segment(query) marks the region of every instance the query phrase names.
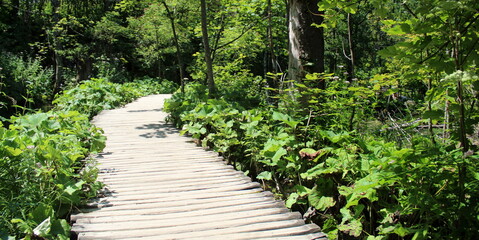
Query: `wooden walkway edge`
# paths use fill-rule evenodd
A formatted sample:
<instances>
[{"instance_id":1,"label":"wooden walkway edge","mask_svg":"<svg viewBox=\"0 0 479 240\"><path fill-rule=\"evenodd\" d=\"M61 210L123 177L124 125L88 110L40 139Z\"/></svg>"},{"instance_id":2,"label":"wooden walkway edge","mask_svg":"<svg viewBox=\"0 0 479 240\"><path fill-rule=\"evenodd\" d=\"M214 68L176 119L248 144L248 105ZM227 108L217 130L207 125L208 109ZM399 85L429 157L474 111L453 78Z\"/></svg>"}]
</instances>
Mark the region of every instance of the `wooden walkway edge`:
<instances>
[{"instance_id":1,"label":"wooden walkway edge","mask_svg":"<svg viewBox=\"0 0 479 240\"><path fill-rule=\"evenodd\" d=\"M103 128L108 139L104 152L98 156L100 173L99 180L106 184L106 196L94 200L89 205L72 216L73 225L72 230L80 240L91 239L277 239L327 239L318 226L313 224L305 224L300 214L288 210L282 201L275 200L270 192L263 191L258 183L253 182L242 173L225 164L215 153L206 151L192 143L189 138L180 136L177 130L164 122L166 115L162 110L163 101L171 95L153 95L142 98L119 109L105 111L95 118L94 123L99 127Z\"/></svg>"}]
</instances>

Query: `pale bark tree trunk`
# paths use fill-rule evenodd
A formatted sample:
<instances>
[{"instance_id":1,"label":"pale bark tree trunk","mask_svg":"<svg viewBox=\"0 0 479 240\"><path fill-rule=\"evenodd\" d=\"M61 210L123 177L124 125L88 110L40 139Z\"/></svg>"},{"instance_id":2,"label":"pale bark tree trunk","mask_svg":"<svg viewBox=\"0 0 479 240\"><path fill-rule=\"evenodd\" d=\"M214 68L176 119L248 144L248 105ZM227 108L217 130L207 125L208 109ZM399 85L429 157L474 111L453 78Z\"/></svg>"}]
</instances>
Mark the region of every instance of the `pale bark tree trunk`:
<instances>
[{"instance_id":1,"label":"pale bark tree trunk","mask_svg":"<svg viewBox=\"0 0 479 240\"><path fill-rule=\"evenodd\" d=\"M318 10L318 0L289 0L289 73L290 79L297 81L301 81L307 73L317 73L324 72L324 34L323 29L311 25L316 24L322 24L323 18ZM319 82L317 87L324 88L325 84L324 81Z\"/></svg>"},{"instance_id":2,"label":"pale bark tree trunk","mask_svg":"<svg viewBox=\"0 0 479 240\"><path fill-rule=\"evenodd\" d=\"M355 60L354 49L352 31L351 24L351 13L348 13L347 18L348 37L349 48L350 56L350 69L349 79L348 79L352 84L352 79L355 78Z\"/></svg>"},{"instance_id":3,"label":"pale bark tree trunk","mask_svg":"<svg viewBox=\"0 0 479 240\"><path fill-rule=\"evenodd\" d=\"M207 83L209 91L209 97L212 98L216 95L216 88L214 80L212 63L211 54L211 50L209 44L207 25L206 6L206 2L205 0L201 0L201 15L202 35L205 54L205 59L207 70Z\"/></svg>"}]
</instances>

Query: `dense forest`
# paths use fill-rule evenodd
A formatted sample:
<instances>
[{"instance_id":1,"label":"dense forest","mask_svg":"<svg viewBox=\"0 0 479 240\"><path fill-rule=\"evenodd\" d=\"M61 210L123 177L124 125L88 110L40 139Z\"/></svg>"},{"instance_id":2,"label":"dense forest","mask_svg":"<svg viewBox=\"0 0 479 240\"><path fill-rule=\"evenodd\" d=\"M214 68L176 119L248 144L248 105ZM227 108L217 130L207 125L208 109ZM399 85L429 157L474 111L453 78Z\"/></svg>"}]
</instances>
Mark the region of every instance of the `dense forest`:
<instances>
[{"instance_id":1,"label":"dense forest","mask_svg":"<svg viewBox=\"0 0 479 240\"><path fill-rule=\"evenodd\" d=\"M114 108L145 94L176 92L165 104L168 120L205 147L216 151L230 164L261 183L278 197L285 200L287 207L302 213L306 221L317 223L331 239L476 239L479 235L479 71L479 2L474 0L177 0L1 0L0 6L0 238L9 239L69 239L68 212L94 195L102 186L95 179L96 173L89 155L102 150L105 141L99 130L87 122L102 109Z\"/></svg>"}]
</instances>

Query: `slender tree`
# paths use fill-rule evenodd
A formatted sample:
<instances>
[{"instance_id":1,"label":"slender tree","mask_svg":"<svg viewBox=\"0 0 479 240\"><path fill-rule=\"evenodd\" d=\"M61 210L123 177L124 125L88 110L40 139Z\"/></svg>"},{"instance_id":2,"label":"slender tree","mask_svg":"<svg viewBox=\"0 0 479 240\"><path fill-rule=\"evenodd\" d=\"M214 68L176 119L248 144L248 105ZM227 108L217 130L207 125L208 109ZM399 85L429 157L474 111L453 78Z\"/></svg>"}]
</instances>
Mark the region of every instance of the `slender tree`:
<instances>
[{"instance_id":1,"label":"slender tree","mask_svg":"<svg viewBox=\"0 0 479 240\"><path fill-rule=\"evenodd\" d=\"M208 35L207 22L207 17L206 15L207 11L206 6L206 2L205 0L201 0L201 16L202 36L205 54L205 59L207 70L207 81L209 92L210 97L213 97L216 93L216 89L214 80L212 62L211 55L211 51L209 43Z\"/></svg>"},{"instance_id":2,"label":"slender tree","mask_svg":"<svg viewBox=\"0 0 479 240\"><path fill-rule=\"evenodd\" d=\"M55 66L54 79L55 77L54 84L54 93L56 93L60 91L61 86L63 82L63 58L60 53L62 50L62 44L60 40L59 39L59 35L58 31L55 26L59 22L60 18L59 13L60 4L61 4L59 0L52 0L53 14L53 28L52 26L53 38L54 58Z\"/></svg>"},{"instance_id":3,"label":"slender tree","mask_svg":"<svg viewBox=\"0 0 479 240\"><path fill-rule=\"evenodd\" d=\"M181 51L178 38L177 31L176 33L175 19L174 15L170 10L168 6L164 0L163 2L162 2L167 12L167 16L170 20L171 25L173 34L173 38L176 49L176 55L178 63L179 72L180 76L181 87L181 91L184 92L184 74L183 65L181 57Z\"/></svg>"}]
</instances>

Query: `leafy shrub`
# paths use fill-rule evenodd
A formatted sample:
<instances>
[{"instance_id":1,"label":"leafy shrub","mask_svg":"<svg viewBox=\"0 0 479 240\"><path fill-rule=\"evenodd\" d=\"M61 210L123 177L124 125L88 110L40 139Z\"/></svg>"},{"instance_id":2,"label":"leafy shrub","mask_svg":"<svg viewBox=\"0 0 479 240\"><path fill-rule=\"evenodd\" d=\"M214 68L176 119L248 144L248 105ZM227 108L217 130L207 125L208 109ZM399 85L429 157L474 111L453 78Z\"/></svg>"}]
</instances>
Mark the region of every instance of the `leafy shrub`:
<instances>
[{"instance_id":1,"label":"leafy shrub","mask_svg":"<svg viewBox=\"0 0 479 240\"><path fill-rule=\"evenodd\" d=\"M64 109L68 111L77 111L88 114L92 117L104 109L111 109L117 106L127 103L135 98L135 92L123 92L120 84L115 84L102 79L94 79L83 82L80 86L64 91L62 95L58 96L53 102L56 106L57 109Z\"/></svg>"},{"instance_id":2,"label":"leafy shrub","mask_svg":"<svg viewBox=\"0 0 479 240\"><path fill-rule=\"evenodd\" d=\"M89 153L101 151L105 145L105 139L101 130L91 125L87 116L74 111L60 111L58 112L38 113L17 117L11 117L9 129L0 126L0 199L0 235L2 239L9 235L18 236L65 239L69 239L69 224L63 219L73 206L78 205L86 198L96 196L96 192L102 187L96 180L97 169L87 166L92 164L88 157Z\"/></svg>"},{"instance_id":3,"label":"leafy shrub","mask_svg":"<svg viewBox=\"0 0 479 240\"><path fill-rule=\"evenodd\" d=\"M208 97L207 92L207 87L198 83L190 83L185 86L185 92L183 93L179 91L172 95L171 99L166 99L164 105L164 110L170 114L167 120L173 123L178 127L183 126L183 122L180 115L191 110L195 108L197 104L203 101L206 101Z\"/></svg>"},{"instance_id":4,"label":"leafy shrub","mask_svg":"<svg viewBox=\"0 0 479 240\"><path fill-rule=\"evenodd\" d=\"M125 69L124 65L126 62L126 60L122 58L121 59L113 58L115 59L108 58L104 56L100 56L96 61L93 69L95 76L106 79L109 81L117 83L124 83L131 79L129 74L127 70Z\"/></svg>"},{"instance_id":5,"label":"leafy shrub","mask_svg":"<svg viewBox=\"0 0 479 240\"><path fill-rule=\"evenodd\" d=\"M126 104L139 97L151 94L172 92L177 86L173 83L165 80L160 82L154 80L138 81L130 83L120 84L110 82L104 79L90 79L92 80L85 81L78 86L65 91L52 102L56 105L56 109L62 109L70 111L78 111L87 114L92 117L99 113L100 111L114 108Z\"/></svg>"},{"instance_id":6,"label":"leafy shrub","mask_svg":"<svg viewBox=\"0 0 479 240\"><path fill-rule=\"evenodd\" d=\"M182 133L187 133L198 139L204 147L212 148L237 168L247 172L251 177L262 181L274 192L285 199L288 207L302 211L308 219L319 224L331 239L459 239L472 239L479 234L479 220L476 215L479 210L479 198L478 155L472 151L465 153L455 147L457 142L438 143L428 138L417 136L411 139L411 145L402 148L396 143L383 140L377 135L359 134L349 129L351 115L344 113L344 106L351 108L365 104L378 96L374 91L381 91L380 85L370 89L351 86L341 87L327 93L319 89L311 89L302 100L307 99L311 111L309 117L301 117L305 112L267 108L258 108L247 110L223 99L205 100L204 94L199 95L203 98L192 99L194 88L189 88L185 94L176 93L169 101L165 110L170 113L169 118L182 128ZM331 101L323 105L314 105L322 100L312 93L323 94ZM343 103L342 107L334 107L334 103ZM320 107L331 106L329 110Z\"/></svg>"},{"instance_id":7,"label":"leafy shrub","mask_svg":"<svg viewBox=\"0 0 479 240\"><path fill-rule=\"evenodd\" d=\"M263 79L259 76L255 76L246 69L241 69L242 59L238 59L229 63L225 64L225 66L215 66L214 73L215 71L215 82L220 92L220 95L228 101L236 103L244 107L250 108L257 107L262 101L263 85Z\"/></svg>"},{"instance_id":8,"label":"leafy shrub","mask_svg":"<svg viewBox=\"0 0 479 240\"><path fill-rule=\"evenodd\" d=\"M0 101L8 114L2 114L3 117L7 117L16 111L9 106L15 105L27 108L36 108L49 103L53 97L52 79L53 73L52 69L44 69L38 59L30 59L24 60L17 56L5 53L0 56L0 81L2 85L0 87Z\"/></svg>"},{"instance_id":9,"label":"leafy shrub","mask_svg":"<svg viewBox=\"0 0 479 240\"><path fill-rule=\"evenodd\" d=\"M55 239L69 239L70 227L65 218L74 206L80 205L87 199L96 196L98 190L102 187L100 183L96 181L98 171L89 154L101 151L105 145L105 139L101 130L90 124L89 119L104 109L110 109L127 103L138 97L151 94L171 92L176 89L176 85L168 81L159 81L152 79L120 85L101 79L92 79L78 86L66 91L55 100L55 111L31 114L17 117L11 117L9 128L0 127L0 238L11 236L30 238Z\"/></svg>"},{"instance_id":10,"label":"leafy shrub","mask_svg":"<svg viewBox=\"0 0 479 240\"><path fill-rule=\"evenodd\" d=\"M141 96L144 96L154 94L170 94L174 92L178 89L178 85L172 81L156 79L157 78L141 78L143 79L138 79L132 82L126 83L122 86L128 90L132 90L134 89L138 91Z\"/></svg>"}]
</instances>

